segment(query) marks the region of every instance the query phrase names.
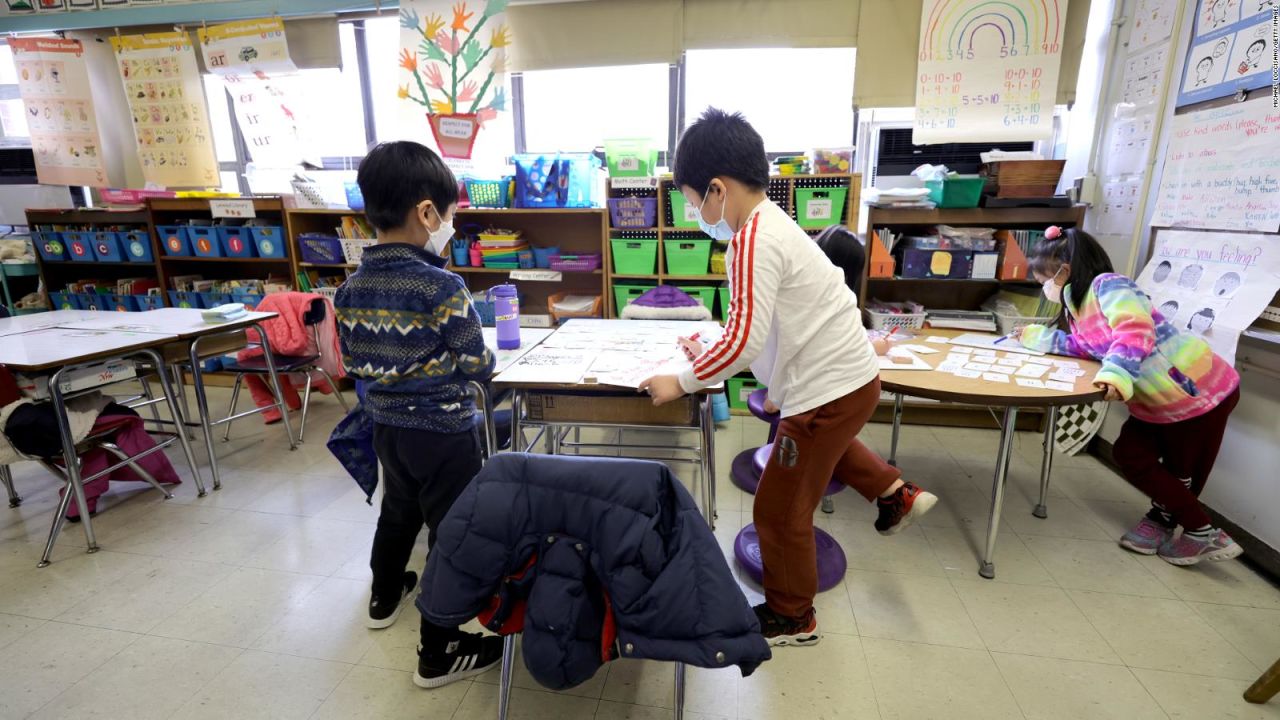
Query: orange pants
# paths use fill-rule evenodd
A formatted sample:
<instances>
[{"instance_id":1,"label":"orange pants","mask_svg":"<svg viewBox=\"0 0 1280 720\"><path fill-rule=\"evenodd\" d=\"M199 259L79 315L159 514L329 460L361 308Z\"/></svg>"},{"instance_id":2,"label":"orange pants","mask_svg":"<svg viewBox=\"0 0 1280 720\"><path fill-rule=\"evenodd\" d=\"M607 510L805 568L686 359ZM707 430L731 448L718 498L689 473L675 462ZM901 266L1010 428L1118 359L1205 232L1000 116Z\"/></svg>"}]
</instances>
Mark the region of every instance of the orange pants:
<instances>
[{"instance_id":1,"label":"orange pants","mask_svg":"<svg viewBox=\"0 0 1280 720\"><path fill-rule=\"evenodd\" d=\"M879 377L861 388L807 413L781 419L773 450L756 492L753 513L763 561L765 597L770 608L781 615L803 617L812 606L818 584L813 515L832 476L872 502L898 479L901 473L856 439L881 399Z\"/></svg>"}]
</instances>

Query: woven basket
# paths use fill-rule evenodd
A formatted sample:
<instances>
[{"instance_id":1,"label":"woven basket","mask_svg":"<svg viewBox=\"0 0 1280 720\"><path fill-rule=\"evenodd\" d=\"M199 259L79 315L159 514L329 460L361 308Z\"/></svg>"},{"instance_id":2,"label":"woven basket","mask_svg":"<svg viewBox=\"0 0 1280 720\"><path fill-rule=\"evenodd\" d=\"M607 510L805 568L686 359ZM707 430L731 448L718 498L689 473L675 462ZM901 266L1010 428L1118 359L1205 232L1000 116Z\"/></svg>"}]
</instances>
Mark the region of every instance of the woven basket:
<instances>
[{"instance_id":1,"label":"woven basket","mask_svg":"<svg viewBox=\"0 0 1280 720\"><path fill-rule=\"evenodd\" d=\"M1055 193L1065 166L1065 160L1019 160L994 162L982 166L980 173L988 178L991 184L996 186L996 197L1005 198L1037 198L1052 197Z\"/></svg>"}]
</instances>

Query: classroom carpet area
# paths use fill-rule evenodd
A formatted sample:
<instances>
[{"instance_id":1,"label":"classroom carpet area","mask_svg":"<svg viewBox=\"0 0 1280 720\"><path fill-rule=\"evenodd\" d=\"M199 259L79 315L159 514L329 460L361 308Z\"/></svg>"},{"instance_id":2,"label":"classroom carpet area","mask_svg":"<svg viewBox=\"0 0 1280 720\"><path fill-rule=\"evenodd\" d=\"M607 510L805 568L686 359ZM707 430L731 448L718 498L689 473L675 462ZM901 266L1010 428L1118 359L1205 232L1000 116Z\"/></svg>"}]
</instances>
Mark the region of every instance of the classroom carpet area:
<instances>
[{"instance_id":1,"label":"classroom carpet area","mask_svg":"<svg viewBox=\"0 0 1280 720\"><path fill-rule=\"evenodd\" d=\"M835 496L835 512L815 519L843 545L851 567L843 583L816 600L823 639L815 648L776 648L774 658L745 680L736 670L689 670L686 717L697 720L924 719L1280 719L1280 700L1262 706L1245 704L1240 693L1280 655L1280 589L1239 561L1185 569L1125 552L1114 541L1147 507L1139 494L1093 458L1057 458L1046 520L1030 515L1038 485L1039 435L1019 433L996 557L996 580L977 576L977 552L985 536L996 432L906 425L899 459L907 477L938 494L942 502L918 525L890 539L874 533L874 509L850 491ZM93 521L103 550L86 555L81 528L67 525L49 568L35 568L58 494L46 471L28 462L13 469L24 505L0 510L0 718L377 718L487 719L496 717L497 671L431 692L413 686L418 615L407 610L389 630L367 630L368 554L377 512L323 446L340 413L332 398L317 397L304 446L289 453L282 429L250 419L236 424L230 443L219 443L224 488L199 499L189 480L167 501L141 486L116 486ZM592 681L563 694L540 690L518 663L510 718L527 720L658 720L671 717L673 674L670 664L622 660L603 668ZM768 428L756 419L737 417L717 432L719 539L728 554L753 502L728 481L730 461L741 449L762 444ZM861 436L878 451L888 451L888 425L871 425ZM759 587L741 579L750 602L760 602ZM677 474L696 485L692 466L676 464ZM213 390L212 407L225 407L226 392ZM426 533L412 562L421 566Z\"/></svg>"}]
</instances>

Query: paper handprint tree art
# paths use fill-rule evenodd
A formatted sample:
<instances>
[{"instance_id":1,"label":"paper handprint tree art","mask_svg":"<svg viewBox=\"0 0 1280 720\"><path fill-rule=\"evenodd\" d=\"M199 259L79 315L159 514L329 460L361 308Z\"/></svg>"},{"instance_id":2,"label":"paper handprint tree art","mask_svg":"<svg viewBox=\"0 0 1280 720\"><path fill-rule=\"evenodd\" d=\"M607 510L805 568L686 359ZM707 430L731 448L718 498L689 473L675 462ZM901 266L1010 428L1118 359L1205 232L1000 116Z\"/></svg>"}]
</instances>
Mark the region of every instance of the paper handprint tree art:
<instances>
[{"instance_id":1,"label":"paper handprint tree art","mask_svg":"<svg viewBox=\"0 0 1280 720\"><path fill-rule=\"evenodd\" d=\"M406 81L397 87L399 101L416 104L424 110L443 157L469 159L477 136L484 124L506 110L507 94L505 80L507 53L513 37L505 21L505 10L509 0L485 0L482 11L475 3L461 1L451 4L435 0L405 1L400 9L401 49L398 66L409 75Z\"/></svg>"}]
</instances>

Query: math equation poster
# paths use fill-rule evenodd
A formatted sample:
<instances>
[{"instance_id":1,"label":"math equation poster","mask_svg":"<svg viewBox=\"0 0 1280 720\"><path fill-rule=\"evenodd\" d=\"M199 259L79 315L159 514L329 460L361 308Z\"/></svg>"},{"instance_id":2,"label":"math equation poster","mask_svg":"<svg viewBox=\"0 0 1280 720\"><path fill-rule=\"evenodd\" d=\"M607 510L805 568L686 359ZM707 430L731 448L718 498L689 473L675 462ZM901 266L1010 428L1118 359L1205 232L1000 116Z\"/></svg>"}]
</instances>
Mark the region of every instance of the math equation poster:
<instances>
[{"instance_id":1,"label":"math equation poster","mask_svg":"<svg viewBox=\"0 0 1280 720\"><path fill-rule=\"evenodd\" d=\"M79 40L52 38L15 38L10 40L19 82L18 87L26 112L39 182L43 184L102 187L109 184L104 156L82 45Z\"/></svg>"},{"instance_id":2,"label":"math equation poster","mask_svg":"<svg viewBox=\"0 0 1280 720\"><path fill-rule=\"evenodd\" d=\"M1067 0L927 0L923 2L917 77L916 110L913 137L914 144L986 141L1032 141L1050 138L1067 8Z\"/></svg>"},{"instance_id":3,"label":"math equation poster","mask_svg":"<svg viewBox=\"0 0 1280 720\"><path fill-rule=\"evenodd\" d=\"M173 32L112 37L111 41L128 100L144 178L147 183L163 188L188 187L205 188L219 186L220 182L202 84L197 67L193 46L187 32Z\"/></svg>"}]
</instances>

